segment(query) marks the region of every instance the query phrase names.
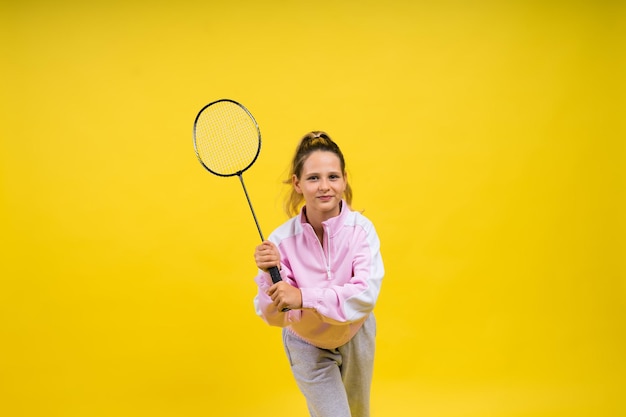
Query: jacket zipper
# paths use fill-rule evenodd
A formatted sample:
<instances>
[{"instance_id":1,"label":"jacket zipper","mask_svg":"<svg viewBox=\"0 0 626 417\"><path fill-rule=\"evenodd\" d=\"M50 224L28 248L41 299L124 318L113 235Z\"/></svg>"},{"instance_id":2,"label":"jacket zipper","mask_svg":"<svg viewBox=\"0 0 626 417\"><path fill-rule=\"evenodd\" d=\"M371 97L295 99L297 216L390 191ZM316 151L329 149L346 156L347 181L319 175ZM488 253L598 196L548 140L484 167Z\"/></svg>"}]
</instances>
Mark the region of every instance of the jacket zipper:
<instances>
[{"instance_id":1,"label":"jacket zipper","mask_svg":"<svg viewBox=\"0 0 626 417\"><path fill-rule=\"evenodd\" d=\"M324 263L326 271L327 278L328 280L332 279L331 265L330 246L330 240L328 232L323 225L324 230L324 234L326 238L327 242L327 254L324 253L323 247L322 243L318 240L313 230L314 237L320 249Z\"/></svg>"},{"instance_id":2,"label":"jacket zipper","mask_svg":"<svg viewBox=\"0 0 626 417\"><path fill-rule=\"evenodd\" d=\"M324 229L327 242L327 259L326 268L328 281L332 279L331 264L331 254L330 241L330 237L327 229L325 227Z\"/></svg>"}]
</instances>

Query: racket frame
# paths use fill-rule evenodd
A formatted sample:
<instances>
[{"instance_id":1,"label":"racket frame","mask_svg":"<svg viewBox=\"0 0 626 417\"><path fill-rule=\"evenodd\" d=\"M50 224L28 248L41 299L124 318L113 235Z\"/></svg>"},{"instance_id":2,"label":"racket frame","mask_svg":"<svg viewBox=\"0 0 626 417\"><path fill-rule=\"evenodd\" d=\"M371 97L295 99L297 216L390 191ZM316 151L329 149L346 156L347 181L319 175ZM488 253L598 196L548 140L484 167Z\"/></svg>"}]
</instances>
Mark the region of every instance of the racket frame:
<instances>
[{"instance_id":1,"label":"racket frame","mask_svg":"<svg viewBox=\"0 0 626 417\"><path fill-rule=\"evenodd\" d=\"M256 161L260 153L262 143L262 139L260 129L256 120L246 107L234 100L228 99L219 99L204 106L198 113L194 121L193 132L193 136L194 150L198 160L204 168L214 175L225 177L235 176L236 175L241 176L241 174L250 168ZM214 171L204 163L200 155L197 144L197 136L196 134L198 121L205 110L214 105L222 102L228 102L236 105L242 109L249 117L253 123L257 133L258 141L257 151L254 157L246 167L236 172L227 174Z\"/></svg>"}]
</instances>

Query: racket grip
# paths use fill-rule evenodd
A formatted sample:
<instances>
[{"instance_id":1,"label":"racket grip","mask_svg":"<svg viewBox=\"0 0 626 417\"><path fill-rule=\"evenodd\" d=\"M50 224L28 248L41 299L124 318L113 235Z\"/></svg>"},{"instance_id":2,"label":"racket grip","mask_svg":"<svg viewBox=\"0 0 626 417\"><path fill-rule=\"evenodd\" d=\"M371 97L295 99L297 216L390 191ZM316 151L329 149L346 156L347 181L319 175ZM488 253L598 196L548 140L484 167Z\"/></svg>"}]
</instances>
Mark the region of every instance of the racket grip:
<instances>
[{"instance_id":1,"label":"racket grip","mask_svg":"<svg viewBox=\"0 0 626 417\"><path fill-rule=\"evenodd\" d=\"M278 282L282 281L278 267L274 266L269 269L269 272L271 276L272 281L274 284ZM281 310L281 312L285 312L290 310L289 308L285 308Z\"/></svg>"},{"instance_id":2,"label":"racket grip","mask_svg":"<svg viewBox=\"0 0 626 417\"><path fill-rule=\"evenodd\" d=\"M280 274L278 267L274 266L269 269L269 272L271 276L272 281L274 284L281 281L282 280Z\"/></svg>"}]
</instances>

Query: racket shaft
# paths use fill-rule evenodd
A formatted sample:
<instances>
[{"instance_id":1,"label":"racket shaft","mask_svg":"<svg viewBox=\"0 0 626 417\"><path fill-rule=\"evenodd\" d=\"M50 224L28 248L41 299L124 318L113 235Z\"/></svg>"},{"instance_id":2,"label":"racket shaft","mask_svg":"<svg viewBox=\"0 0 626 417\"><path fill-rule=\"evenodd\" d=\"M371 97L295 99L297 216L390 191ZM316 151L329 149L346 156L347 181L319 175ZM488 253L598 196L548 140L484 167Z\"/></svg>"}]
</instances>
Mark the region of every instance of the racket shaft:
<instances>
[{"instance_id":1,"label":"racket shaft","mask_svg":"<svg viewBox=\"0 0 626 417\"><path fill-rule=\"evenodd\" d=\"M255 222L261 241L265 240L253 207L244 182L243 180L243 176L240 174L238 174L242 187L248 203L250 210Z\"/></svg>"},{"instance_id":2,"label":"racket shaft","mask_svg":"<svg viewBox=\"0 0 626 417\"><path fill-rule=\"evenodd\" d=\"M258 231L262 242L264 241L264 237L259 224L250 199L241 174L238 175L239 178L252 214ZM275 267L271 267L269 271L271 276L272 282L275 283L282 281L278 267L274 266Z\"/></svg>"}]
</instances>

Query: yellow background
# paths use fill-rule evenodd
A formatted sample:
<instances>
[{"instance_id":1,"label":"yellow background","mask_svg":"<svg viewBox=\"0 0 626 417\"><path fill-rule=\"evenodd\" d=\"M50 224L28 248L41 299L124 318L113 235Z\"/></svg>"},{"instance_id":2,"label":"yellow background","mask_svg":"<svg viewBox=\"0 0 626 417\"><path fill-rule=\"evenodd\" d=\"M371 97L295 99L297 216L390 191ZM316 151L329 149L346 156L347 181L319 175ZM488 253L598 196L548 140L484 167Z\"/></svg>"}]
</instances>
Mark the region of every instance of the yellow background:
<instances>
[{"instance_id":1,"label":"yellow background","mask_svg":"<svg viewBox=\"0 0 626 417\"><path fill-rule=\"evenodd\" d=\"M287 367L278 329L266 326L253 312L255 266L251 254L259 239L237 178L218 178L201 169L192 150L192 124L197 112L208 102L225 97L241 101L255 115L264 137L260 160L243 176L266 235L285 219L281 209L282 181L297 140L309 130L324 129L343 147L355 196L354 205L376 223L387 271L378 307L378 348L372 399L373 416L441 417L626 416L626 223L625 219L626 153L626 7L618 1L440 1L271 1L261 2L4 1L0 7L1 79L0 415L8 416L85 417L116 416L307 416L306 408Z\"/></svg>"}]
</instances>

